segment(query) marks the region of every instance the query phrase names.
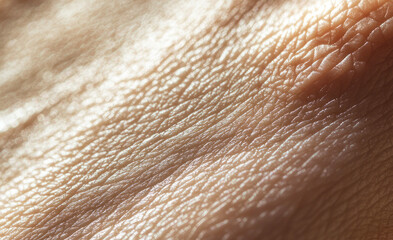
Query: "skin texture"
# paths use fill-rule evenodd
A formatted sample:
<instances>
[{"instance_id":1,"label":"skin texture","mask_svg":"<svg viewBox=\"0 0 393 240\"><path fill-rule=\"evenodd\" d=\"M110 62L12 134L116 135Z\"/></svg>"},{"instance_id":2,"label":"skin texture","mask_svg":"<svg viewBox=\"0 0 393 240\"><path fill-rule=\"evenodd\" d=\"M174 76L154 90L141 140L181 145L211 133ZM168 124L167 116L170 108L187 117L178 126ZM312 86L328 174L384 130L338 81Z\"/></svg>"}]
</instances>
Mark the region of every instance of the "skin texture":
<instances>
[{"instance_id":1,"label":"skin texture","mask_svg":"<svg viewBox=\"0 0 393 240\"><path fill-rule=\"evenodd\" d=\"M90 1L0 0L0 239L340 239L388 240L393 238L393 3L388 0L296 0L168 1L138 0Z\"/></svg>"}]
</instances>

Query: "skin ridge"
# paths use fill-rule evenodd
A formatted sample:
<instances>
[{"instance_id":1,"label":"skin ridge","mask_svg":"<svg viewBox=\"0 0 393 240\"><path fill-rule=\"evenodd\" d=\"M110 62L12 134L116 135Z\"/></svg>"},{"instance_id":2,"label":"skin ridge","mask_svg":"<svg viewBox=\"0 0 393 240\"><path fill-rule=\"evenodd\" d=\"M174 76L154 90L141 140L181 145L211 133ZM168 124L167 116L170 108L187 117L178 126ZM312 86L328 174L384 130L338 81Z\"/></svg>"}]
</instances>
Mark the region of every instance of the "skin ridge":
<instances>
[{"instance_id":1,"label":"skin ridge","mask_svg":"<svg viewBox=\"0 0 393 240\"><path fill-rule=\"evenodd\" d=\"M393 48L392 44L386 39L375 44L368 44L358 51L348 52L354 45L359 44L347 38L357 32L356 27L361 27L357 22L361 19L374 14L382 19L380 25L388 21L393 15L390 11L393 4L388 0L348 0L342 2L336 11L330 12L336 5L325 4L322 8L330 9L325 16L305 20L301 18L293 19L296 23L294 27L297 31L291 29L272 33L268 35L268 39L261 39L261 41L270 39L277 42L274 53L256 61L246 60L255 56L249 56L243 60L247 62L243 67L257 70L252 72L249 77L261 93L273 90L276 97L283 95L293 95L293 99L310 100L324 96L336 97L346 92L348 88L358 84L352 84L369 69L376 63L365 61L377 57L374 53L381 49L386 53L386 48ZM242 17L250 19L260 7L255 7ZM330 65L332 69L320 70L319 65L324 61L324 68ZM270 67L277 64L282 66L277 70ZM391 28L390 23L385 26L388 33ZM223 37L214 33L212 39ZM334 51L338 51L336 56L330 56ZM289 59L281 64L279 59ZM344 21L354 17L349 23ZM348 56L352 58L352 64L349 62ZM379 33L377 27L374 32ZM285 73L283 76L276 73ZM304 37L299 40L299 35ZM324 50L325 46L330 49ZM310 66L313 61L317 62ZM311 45L312 50L308 51ZM309 11L313 11L313 7ZM385 11L385 15L381 14ZM230 30L227 34L231 34Z\"/></svg>"},{"instance_id":2,"label":"skin ridge","mask_svg":"<svg viewBox=\"0 0 393 240\"><path fill-rule=\"evenodd\" d=\"M327 94L336 97L342 94L357 82L362 83L361 79L371 69L377 64L374 59L380 59L381 54L385 54L393 51L393 2L389 1L380 1L377 6L371 5L372 9L360 10L359 4L354 4L346 13L355 24L347 26L339 20L331 24L332 28L328 33L322 34L322 38L318 38L310 43L315 46L310 54L301 60L295 58L290 61L290 66L295 69L300 69L300 72L295 74L297 76L293 88L293 94L306 96L315 95L319 96ZM305 67L310 61L314 63L311 66ZM360 17L356 16L361 11ZM321 55L318 51L322 51L322 58ZM332 39L332 35L337 37ZM307 64L302 63L306 60ZM330 49L326 52L326 48Z\"/></svg>"},{"instance_id":3,"label":"skin ridge","mask_svg":"<svg viewBox=\"0 0 393 240\"><path fill-rule=\"evenodd\" d=\"M292 20L295 24L291 29L278 32L273 34L272 39L277 42L275 54L268 56L267 63L257 66L260 69L251 78L256 78L260 75L266 76L266 80L262 81L259 89L273 89L277 95L293 95L294 98L302 98L304 94L309 95L313 94L319 96L326 95L326 86L332 81L321 81L328 79L326 71L319 78L314 76L314 82L306 79L313 72L318 73L317 64L310 67L310 62L315 61L322 61L331 52L327 51L319 51L317 56L308 53L311 46L314 54L317 47L329 46L333 50L340 49L340 44L345 45L349 41L340 39L349 31L352 26L356 24L360 17L365 16L385 10L390 10L392 3L388 0L348 0L342 2L338 7L328 2L321 7L320 5L311 7L308 11L312 12L316 9L326 9L323 16L304 19L304 16L299 16ZM361 15L357 14L350 25L344 25L343 21L347 20L351 16L352 12L361 12ZM379 43L378 48L382 48L390 43L386 40L384 44ZM388 20L390 12L386 12L387 15L379 17ZM349 54L343 54L337 58L343 60ZM280 69L274 69L270 65L281 65ZM342 88L339 84L335 84L336 89ZM281 63L281 59L290 59ZM282 81L285 81L285 87L282 87ZM259 64L266 59L260 59ZM270 72L276 73L272 77ZM331 87L331 94L335 90ZM277 75L276 72L281 73L285 73ZM360 10L360 5L364 8ZM289 83L286 79L290 79Z\"/></svg>"}]
</instances>

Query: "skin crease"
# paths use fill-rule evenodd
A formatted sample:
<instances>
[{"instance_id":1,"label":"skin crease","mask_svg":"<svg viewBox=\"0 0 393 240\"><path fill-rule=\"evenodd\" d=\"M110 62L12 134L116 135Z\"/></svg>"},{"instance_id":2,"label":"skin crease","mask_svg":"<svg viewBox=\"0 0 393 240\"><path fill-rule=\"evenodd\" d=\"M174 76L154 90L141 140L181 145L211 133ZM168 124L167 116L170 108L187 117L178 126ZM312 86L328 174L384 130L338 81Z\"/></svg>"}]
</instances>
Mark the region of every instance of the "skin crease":
<instances>
[{"instance_id":1,"label":"skin crease","mask_svg":"<svg viewBox=\"0 0 393 240\"><path fill-rule=\"evenodd\" d=\"M326 0L168 1L47 1L43 0L25 1L0 0L0 239L371 239L393 239L393 233L393 140L393 2L386 0Z\"/></svg>"}]
</instances>

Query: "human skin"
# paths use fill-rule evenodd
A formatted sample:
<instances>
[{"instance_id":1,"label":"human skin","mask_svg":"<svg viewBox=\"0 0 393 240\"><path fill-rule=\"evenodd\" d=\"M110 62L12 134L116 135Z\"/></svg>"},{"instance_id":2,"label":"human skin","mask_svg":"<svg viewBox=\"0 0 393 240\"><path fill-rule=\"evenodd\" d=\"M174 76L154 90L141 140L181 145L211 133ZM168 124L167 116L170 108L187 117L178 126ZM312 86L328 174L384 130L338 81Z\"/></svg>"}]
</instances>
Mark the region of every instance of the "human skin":
<instances>
[{"instance_id":1,"label":"human skin","mask_svg":"<svg viewBox=\"0 0 393 240\"><path fill-rule=\"evenodd\" d=\"M91 1L0 0L0 239L333 239L393 239L393 2L388 0L235 0L227 1L135 0Z\"/></svg>"}]
</instances>

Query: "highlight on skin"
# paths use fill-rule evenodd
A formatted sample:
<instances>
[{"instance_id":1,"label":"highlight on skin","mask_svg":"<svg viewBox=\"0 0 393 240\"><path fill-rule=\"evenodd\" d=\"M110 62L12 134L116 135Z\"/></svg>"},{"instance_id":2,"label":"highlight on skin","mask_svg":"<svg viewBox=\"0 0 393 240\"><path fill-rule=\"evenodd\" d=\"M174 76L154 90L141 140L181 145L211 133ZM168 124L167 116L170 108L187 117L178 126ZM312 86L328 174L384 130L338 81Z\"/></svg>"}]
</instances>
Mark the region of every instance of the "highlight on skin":
<instances>
[{"instance_id":1,"label":"highlight on skin","mask_svg":"<svg viewBox=\"0 0 393 240\"><path fill-rule=\"evenodd\" d=\"M0 0L0 239L302 239L389 240L393 234L393 180L391 173L393 166L393 2L389 0L270 0L192 1L170 0L59 1L37 0L30 1Z\"/></svg>"}]
</instances>

